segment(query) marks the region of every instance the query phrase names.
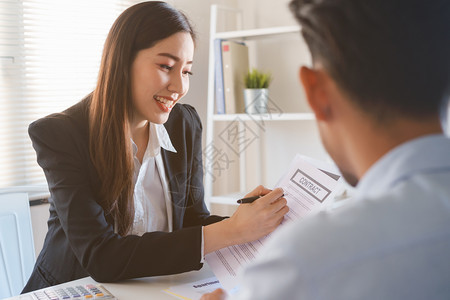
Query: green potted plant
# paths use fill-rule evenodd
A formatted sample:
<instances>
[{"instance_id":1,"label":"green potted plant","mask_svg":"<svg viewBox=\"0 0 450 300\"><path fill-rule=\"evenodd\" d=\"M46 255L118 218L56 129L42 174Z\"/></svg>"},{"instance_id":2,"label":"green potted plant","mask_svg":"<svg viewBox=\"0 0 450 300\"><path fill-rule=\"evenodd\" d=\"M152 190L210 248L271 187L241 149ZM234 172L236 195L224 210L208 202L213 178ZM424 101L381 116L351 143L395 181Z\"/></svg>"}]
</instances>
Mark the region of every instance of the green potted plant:
<instances>
[{"instance_id":1,"label":"green potted plant","mask_svg":"<svg viewBox=\"0 0 450 300\"><path fill-rule=\"evenodd\" d=\"M268 95L268 87L272 80L271 74L267 72L263 72L257 69L251 69L244 77L244 83L245 87L244 92L244 96L245 112L251 114L256 114L267 113Z\"/></svg>"}]
</instances>

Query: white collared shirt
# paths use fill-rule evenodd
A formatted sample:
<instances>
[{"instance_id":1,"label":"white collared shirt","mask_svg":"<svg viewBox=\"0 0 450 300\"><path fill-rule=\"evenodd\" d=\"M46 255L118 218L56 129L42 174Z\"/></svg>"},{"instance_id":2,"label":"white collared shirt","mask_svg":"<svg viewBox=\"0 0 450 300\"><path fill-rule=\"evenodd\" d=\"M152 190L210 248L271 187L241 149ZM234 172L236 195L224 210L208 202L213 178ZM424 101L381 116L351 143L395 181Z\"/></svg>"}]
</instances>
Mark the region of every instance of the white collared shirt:
<instances>
[{"instance_id":1,"label":"white collared shirt","mask_svg":"<svg viewBox=\"0 0 450 300\"><path fill-rule=\"evenodd\" d=\"M173 230L172 217L172 207L168 184L160 151L161 147L168 151L177 153L171 142L165 127L161 124L149 123L149 138L146 150L143 157L142 165L136 155L138 150L136 144L132 141L134 160L134 197L135 215L133 224L130 234L142 235L146 232L157 231L163 231L170 232Z\"/></svg>"},{"instance_id":2,"label":"white collared shirt","mask_svg":"<svg viewBox=\"0 0 450 300\"><path fill-rule=\"evenodd\" d=\"M139 235L140 236L147 232L158 231L172 232L173 228L172 217L173 215L168 183L160 151L161 147L168 151L176 153L176 149L172 145L168 132L162 124L149 123L149 139L146 150L144 154L142 164L136 156L138 150L136 144L132 141L134 161L134 196L135 215L132 228L129 234ZM202 226L201 253L201 263L204 263L204 233Z\"/></svg>"}]
</instances>

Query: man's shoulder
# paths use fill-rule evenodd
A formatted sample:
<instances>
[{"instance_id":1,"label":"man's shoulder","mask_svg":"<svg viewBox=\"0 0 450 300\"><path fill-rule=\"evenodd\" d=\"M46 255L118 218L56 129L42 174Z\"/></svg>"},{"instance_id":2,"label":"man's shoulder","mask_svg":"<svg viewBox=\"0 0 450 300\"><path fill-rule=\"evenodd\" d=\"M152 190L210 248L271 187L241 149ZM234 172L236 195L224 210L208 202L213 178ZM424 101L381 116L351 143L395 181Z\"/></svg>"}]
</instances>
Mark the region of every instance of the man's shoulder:
<instances>
[{"instance_id":1,"label":"man's shoulder","mask_svg":"<svg viewBox=\"0 0 450 300\"><path fill-rule=\"evenodd\" d=\"M314 292L326 295L319 299L348 299L350 287L356 299L371 295L373 299L386 299L386 295L406 295L410 291L422 293L448 290L448 281L450 277L450 210L448 203L449 198L441 197L416 197L417 201L410 201L405 197L398 197L399 190L371 199L358 199L334 211L321 213L286 225L272 237L261 256L265 266L269 266L270 257L278 257L277 264L296 266L295 276L298 283L307 282L313 283L310 287ZM291 286L293 291L298 291L295 286ZM415 299L425 298L418 295Z\"/></svg>"},{"instance_id":2,"label":"man's shoulder","mask_svg":"<svg viewBox=\"0 0 450 300\"><path fill-rule=\"evenodd\" d=\"M293 255L305 265L319 265L323 266L336 264L336 262L353 261L355 257L369 257L379 255L388 249L393 253L402 251L403 247L414 244L418 245L425 244L431 236L450 236L450 208L448 208L449 190L440 196L432 197L425 190L415 189L406 191L411 186L405 186L375 198L356 198L336 209L319 213L313 216L287 224L276 233L271 241L273 247L282 243L285 253Z\"/></svg>"}]
</instances>

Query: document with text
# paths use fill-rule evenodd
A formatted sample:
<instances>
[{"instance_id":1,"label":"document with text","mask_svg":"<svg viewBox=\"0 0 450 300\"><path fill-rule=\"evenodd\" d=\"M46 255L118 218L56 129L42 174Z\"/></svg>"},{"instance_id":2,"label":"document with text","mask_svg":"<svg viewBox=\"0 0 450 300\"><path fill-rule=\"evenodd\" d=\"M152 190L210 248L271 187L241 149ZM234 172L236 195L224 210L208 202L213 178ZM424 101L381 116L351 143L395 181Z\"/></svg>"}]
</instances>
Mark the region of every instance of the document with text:
<instances>
[{"instance_id":1,"label":"document with text","mask_svg":"<svg viewBox=\"0 0 450 300\"><path fill-rule=\"evenodd\" d=\"M285 216L281 226L294 220L298 220L324 209L327 205L333 201L335 194L341 184L341 177L334 166L305 157L297 154L287 171L274 188L281 187L284 192L284 197L290 210ZM234 291L239 288L241 273L245 266L257 257L266 240L274 233L272 233L258 240L248 243L227 247L206 255L206 261L226 291Z\"/></svg>"},{"instance_id":2,"label":"document with text","mask_svg":"<svg viewBox=\"0 0 450 300\"><path fill-rule=\"evenodd\" d=\"M173 286L163 291L168 294L169 294L179 299L188 300L199 300L203 294L211 292L218 288L223 288L219 282L216 277L211 277L209 278L203 279L195 282Z\"/></svg>"}]
</instances>

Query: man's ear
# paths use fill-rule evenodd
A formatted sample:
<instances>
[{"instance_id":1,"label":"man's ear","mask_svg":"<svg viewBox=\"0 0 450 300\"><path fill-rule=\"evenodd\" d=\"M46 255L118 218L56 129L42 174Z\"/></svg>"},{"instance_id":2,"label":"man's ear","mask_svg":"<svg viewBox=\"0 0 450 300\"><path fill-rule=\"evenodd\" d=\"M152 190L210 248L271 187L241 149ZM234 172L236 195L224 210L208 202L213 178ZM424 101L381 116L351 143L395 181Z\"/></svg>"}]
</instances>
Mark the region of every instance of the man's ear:
<instances>
[{"instance_id":1,"label":"man's ear","mask_svg":"<svg viewBox=\"0 0 450 300\"><path fill-rule=\"evenodd\" d=\"M314 113L317 120L327 120L331 115L330 99L326 88L326 83L321 72L304 66L300 68L299 74L300 80L304 88L307 100L309 105Z\"/></svg>"}]
</instances>

